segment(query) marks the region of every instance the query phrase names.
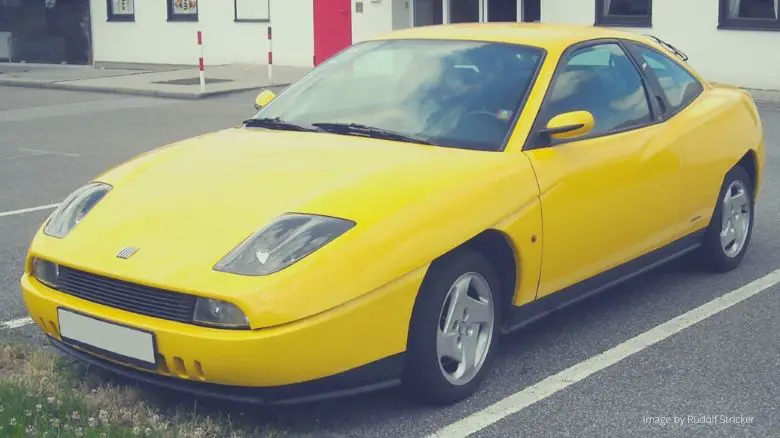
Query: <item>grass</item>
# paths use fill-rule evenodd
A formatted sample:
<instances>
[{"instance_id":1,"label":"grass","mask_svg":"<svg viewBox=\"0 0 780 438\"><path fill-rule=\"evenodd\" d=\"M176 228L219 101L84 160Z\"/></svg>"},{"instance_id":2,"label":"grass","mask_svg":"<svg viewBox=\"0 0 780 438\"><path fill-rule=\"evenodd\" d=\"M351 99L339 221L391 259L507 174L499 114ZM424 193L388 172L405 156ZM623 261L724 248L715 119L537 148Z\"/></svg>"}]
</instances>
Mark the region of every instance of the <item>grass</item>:
<instances>
[{"instance_id":1,"label":"grass","mask_svg":"<svg viewBox=\"0 0 780 438\"><path fill-rule=\"evenodd\" d=\"M69 363L48 349L12 344L0 346L0 436L9 438L24 437L175 437L188 438L262 436L276 436L274 432L243 429L226 415L198 415L194 411L183 409L167 409L164 413L148 400L149 395L132 386L110 383L81 365Z\"/></svg>"}]
</instances>

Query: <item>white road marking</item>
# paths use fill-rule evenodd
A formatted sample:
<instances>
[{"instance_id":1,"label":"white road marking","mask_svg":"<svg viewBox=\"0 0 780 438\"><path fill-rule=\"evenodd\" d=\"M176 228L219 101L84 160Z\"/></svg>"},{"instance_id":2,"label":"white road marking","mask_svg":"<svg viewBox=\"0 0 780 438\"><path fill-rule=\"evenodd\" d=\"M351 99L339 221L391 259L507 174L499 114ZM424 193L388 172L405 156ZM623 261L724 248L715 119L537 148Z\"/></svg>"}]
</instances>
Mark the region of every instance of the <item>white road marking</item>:
<instances>
[{"instance_id":1,"label":"white road marking","mask_svg":"<svg viewBox=\"0 0 780 438\"><path fill-rule=\"evenodd\" d=\"M427 437L465 438L554 394L645 349L737 304L767 289L780 283L780 269L771 273L638 335L614 347L547 378L471 415L440 429Z\"/></svg>"},{"instance_id":2,"label":"white road marking","mask_svg":"<svg viewBox=\"0 0 780 438\"><path fill-rule=\"evenodd\" d=\"M50 204L46 205L28 208L16 210L6 211L4 212L0 211L0 217L3 217L19 215L27 213L56 208L60 204Z\"/></svg>"},{"instance_id":3,"label":"white road marking","mask_svg":"<svg viewBox=\"0 0 780 438\"><path fill-rule=\"evenodd\" d=\"M33 320L29 317L21 318L5 322L0 324L0 328L9 329L14 329L26 326L32 324Z\"/></svg>"},{"instance_id":4,"label":"white road marking","mask_svg":"<svg viewBox=\"0 0 780 438\"><path fill-rule=\"evenodd\" d=\"M51 155L59 155L71 157L79 157L80 155L79 154L71 153L60 152L56 151L44 150L24 148L21 148L20 151L30 152L38 154Z\"/></svg>"}]
</instances>

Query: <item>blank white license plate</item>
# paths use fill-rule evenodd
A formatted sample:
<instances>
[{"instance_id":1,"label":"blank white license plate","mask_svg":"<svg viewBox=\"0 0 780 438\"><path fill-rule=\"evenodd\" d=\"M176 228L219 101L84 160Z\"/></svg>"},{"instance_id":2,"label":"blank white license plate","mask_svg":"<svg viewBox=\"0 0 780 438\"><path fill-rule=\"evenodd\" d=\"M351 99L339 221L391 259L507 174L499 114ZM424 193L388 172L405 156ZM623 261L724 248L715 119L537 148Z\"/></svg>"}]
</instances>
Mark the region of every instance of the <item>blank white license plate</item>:
<instances>
[{"instance_id":1,"label":"blank white license plate","mask_svg":"<svg viewBox=\"0 0 780 438\"><path fill-rule=\"evenodd\" d=\"M148 332L134 329L88 317L60 308L58 313L61 337L66 341L75 341L76 345L81 344L140 362L149 366L154 366L156 362L154 334Z\"/></svg>"}]
</instances>

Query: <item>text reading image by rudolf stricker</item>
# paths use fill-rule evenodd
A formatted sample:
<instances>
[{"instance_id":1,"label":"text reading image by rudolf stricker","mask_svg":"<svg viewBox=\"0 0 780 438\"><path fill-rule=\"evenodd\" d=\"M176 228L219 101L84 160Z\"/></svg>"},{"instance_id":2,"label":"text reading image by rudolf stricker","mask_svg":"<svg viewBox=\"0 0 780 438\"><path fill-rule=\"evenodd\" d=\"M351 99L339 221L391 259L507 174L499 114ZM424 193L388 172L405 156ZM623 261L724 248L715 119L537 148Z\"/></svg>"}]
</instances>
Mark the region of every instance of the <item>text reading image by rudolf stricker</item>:
<instances>
[{"instance_id":1,"label":"text reading image by rudolf stricker","mask_svg":"<svg viewBox=\"0 0 780 438\"><path fill-rule=\"evenodd\" d=\"M665 426L672 424L676 425L693 424L705 424L709 425L720 424L752 424L755 418L751 416L745 416L741 415L685 415L679 416L675 415L669 416L649 416L643 417L643 423L648 424Z\"/></svg>"}]
</instances>

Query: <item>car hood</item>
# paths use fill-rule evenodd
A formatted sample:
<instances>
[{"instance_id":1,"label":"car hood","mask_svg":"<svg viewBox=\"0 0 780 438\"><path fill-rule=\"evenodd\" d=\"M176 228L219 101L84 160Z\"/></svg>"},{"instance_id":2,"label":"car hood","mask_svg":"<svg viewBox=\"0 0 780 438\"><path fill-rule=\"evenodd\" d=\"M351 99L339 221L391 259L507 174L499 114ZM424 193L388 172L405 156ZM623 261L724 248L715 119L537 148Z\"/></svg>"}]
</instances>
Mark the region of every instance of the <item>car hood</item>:
<instances>
[{"instance_id":1,"label":"car hood","mask_svg":"<svg viewBox=\"0 0 780 438\"><path fill-rule=\"evenodd\" d=\"M454 245L520 207L530 196L521 195L517 187L531 186L529 176L516 180L523 157L521 153L509 161L505 153L481 152L330 134L233 128L179 142L144 154L95 178L114 187L65 239L53 239L39 233L30 250L59 262L106 275L168 289L217 298L273 290L273 294L263 293L268 306L281 313L266 317L267 324L281 323L321 311L365 292L405 270L417 268L422 261L404 255L399 241L415 236L411 244L421 245L420 235L430 232L443 215L464 214L448 227L439 227L436 231L451 233L418 250L404 245L418 257L428 257L427 252L445 250L451 239ZM249 277L213 271L213 266L251 234L286 212L312 213L349 219L357 223L355 229L295 265L268 277ZM364 260L367 247L394 248L382 256L393 257L393 266L381 272ZM334 291L316 301L306 302L302 289L311 278ZM118 259L115 254L127 246L141 249L129 260ZM459 203L485 200L481 210L469 208L467 214ZM333 262L334 254L352 259ZM518 194L511 203L500 198ZM296 287L295 293L277 291ZM320 256L328 260L313 263Z\"/></svg>"},{"instance_id":2,"label":"car hood","mask_svg":"<svg viewBox=\"0 0 780 438\"><path fill-rule=\"evenodd\" d=\"M497 153L476 153L462 150L369 139L362 137L235 128L191 139L144 155L100 176L96 179L113 185L113 189L71 234L75 240L101 234L103 244L124 244L149 248L172 257L181 247L189 257L201 257L209 267L246 237L278 216L287 212L310 213L346 218L365 226L404 205L450 184L453 179L468 178L499 162ZM109 238L111 230L122 231Z\"/></svg>"}]
</instances>

